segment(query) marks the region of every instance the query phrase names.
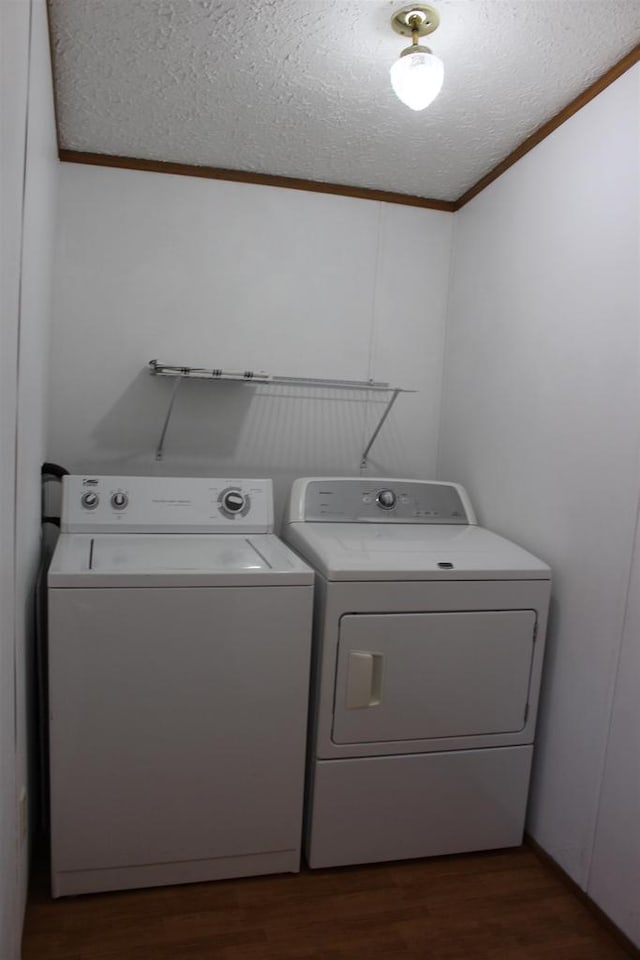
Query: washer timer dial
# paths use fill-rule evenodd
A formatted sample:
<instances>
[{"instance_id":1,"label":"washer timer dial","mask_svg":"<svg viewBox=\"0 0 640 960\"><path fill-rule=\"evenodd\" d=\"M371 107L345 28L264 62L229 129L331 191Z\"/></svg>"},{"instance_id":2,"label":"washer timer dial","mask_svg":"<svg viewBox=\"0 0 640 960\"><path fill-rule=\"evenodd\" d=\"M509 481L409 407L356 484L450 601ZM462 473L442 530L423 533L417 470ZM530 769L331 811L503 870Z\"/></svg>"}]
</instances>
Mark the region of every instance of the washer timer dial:
<instances>
[{"instance_id":1,"label":"washer timer dial","mask_svg":"<svg viewBox=\"0 0 640 960\"><path fill-rule=\"evenodd\" d=\"M91 510L95 509L98 505L99 501L99 496L96 492L92 491L88 491L81 496L81 502L82 506L86 509Z\"/></svg>"},{"instance_id":2,"label":"washer timer dial","mask_svg":"<svg viewBox=\"0 0 640 960\"><path fill-rule=\"evenodd\" d=\"M223 505L226 510L231 513L237 513L241 511L245 504L245 497L238 491L229 491L223 498Z\"/></svg>"},{"instance_id":3,"label":"washer timer dial","mask_svg":"<svg viewBox=\"0 0 640 960\"><path fill-rule=\"evenodd\" d=\"M228 488L221 493L218 499L220 512L224 515L231 518L246 516L250 508L250 497L237 488Z\"/></svg>"}]
</instances>

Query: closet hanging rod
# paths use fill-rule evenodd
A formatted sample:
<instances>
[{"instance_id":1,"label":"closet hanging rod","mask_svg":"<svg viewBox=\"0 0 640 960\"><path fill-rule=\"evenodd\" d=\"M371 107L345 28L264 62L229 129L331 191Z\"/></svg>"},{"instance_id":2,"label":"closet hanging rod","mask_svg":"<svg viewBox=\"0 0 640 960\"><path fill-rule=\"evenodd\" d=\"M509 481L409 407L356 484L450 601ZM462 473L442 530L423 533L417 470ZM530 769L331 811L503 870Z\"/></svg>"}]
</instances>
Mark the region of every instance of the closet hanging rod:
<instances>
[{"instance_id":1,"label":"closet hanging rod","mask_svg":"<svg viewBox=\"0 0 640 960\"><path fill-rule=\"evenodd\" d=\"M361 468L366 466L369 452L400 393L413 393L417 391L392 386L386 382L353 380L275 376L260 372L247 371L241 372L161 364L158 360L151 360L148 365L151 375L171 378L175 380L154 458L162 461L165 438L171 418L180 384L186 379L194 379L210 381L223 381L254 384L342 389L348 391L374 391L391 394L384 409L366 445L361 458Z\"/></svg>"}]
</instances>

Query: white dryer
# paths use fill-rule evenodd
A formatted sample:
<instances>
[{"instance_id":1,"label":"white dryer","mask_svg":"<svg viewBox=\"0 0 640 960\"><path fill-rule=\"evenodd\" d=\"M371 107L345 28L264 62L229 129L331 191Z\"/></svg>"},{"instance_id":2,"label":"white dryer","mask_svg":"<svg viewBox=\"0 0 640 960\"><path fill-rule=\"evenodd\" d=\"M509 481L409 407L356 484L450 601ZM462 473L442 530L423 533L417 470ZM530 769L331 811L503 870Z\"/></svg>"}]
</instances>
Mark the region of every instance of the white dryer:
<instances>
[{"instance_id":1,"label":"white dryer","mask_svg":"<svg viewBox=\"0 0 640 960\"><path fill-rule=\"evenodd\" d=\"M304 850L311 868L453 853L518 845L523 835L550 590L549 566L514 544L476 525L473 510L463 489L455 484L366 478L310 478L293 483L285 539L317 570L312 681L312 724Z\"/></svg>"},{"instance_id":2,"label":"white dryer","mask_svg":"<svg viewBox=\"0 0 640 960\"><path fill-rule=\"evenodd\" d=\"M313 572L273 534L272 481L73 476L64 478L62 530L49 572L49 685L52 884L54 896L104 890L298 870L300 859L313 584Z\"/></svg>"}]
</instances>

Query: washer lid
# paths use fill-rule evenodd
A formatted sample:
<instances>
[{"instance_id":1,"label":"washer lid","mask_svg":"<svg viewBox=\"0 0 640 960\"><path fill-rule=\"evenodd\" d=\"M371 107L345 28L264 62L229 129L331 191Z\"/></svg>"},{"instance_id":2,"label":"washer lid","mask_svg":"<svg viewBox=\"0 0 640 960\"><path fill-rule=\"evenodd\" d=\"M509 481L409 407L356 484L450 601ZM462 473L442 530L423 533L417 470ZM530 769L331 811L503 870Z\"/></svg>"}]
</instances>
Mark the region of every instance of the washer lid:
<instances>
[{"instance_id":1,"label":"washer lid","mask_svg":"<svg viewBox=\"0 0 640 960\"><path fill-rule=\"evenodd\" d=\"M328 580L412 580L550 579L551 573L547 565L512 542L477 526L443 525L412 525L298 522L290 524L286 529L287 540Z\"/></svg>"},{"instance_id":2,"label":"washer lid","mask_svg":"<svg viewBox=\"0 0 640 960\"><path fill-rule=\"evenodd\" d=\"M273 585L313 583L313 572L274 535L178 535L140 534L108 535L62 534L59 539L49 572L49 585L82 587L147 586Z\"/></svg>"},{"instance_id":3,"label":"washer lid","mask_svg":"<svg viewBox=\"0 0 640 960\"><path fill-rule=\"evenodd\" d=\"M213 572L233 570L245 572L271 570L270 566L247 538L233 535L201 538L185 536L176 536L169 541L163 538L161 549L154 535L124 536L94 536L89 568L101 573L130 572Z\"/></svg>"}]
</instances>

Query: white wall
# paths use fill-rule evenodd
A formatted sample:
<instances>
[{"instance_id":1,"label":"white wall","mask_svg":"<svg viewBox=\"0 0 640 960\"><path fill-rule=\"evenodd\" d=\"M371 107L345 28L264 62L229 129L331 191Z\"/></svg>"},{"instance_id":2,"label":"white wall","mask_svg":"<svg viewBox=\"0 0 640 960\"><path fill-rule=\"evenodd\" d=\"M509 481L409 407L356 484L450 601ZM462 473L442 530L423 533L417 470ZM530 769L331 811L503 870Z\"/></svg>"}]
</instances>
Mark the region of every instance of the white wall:
<instances>
[{"instance_id":1,"label":"white wall","mask_svg":"<svg viewBox=\"0 0 640 960\"><path fill-rule=\"evenodd\" d=\"M22 192L28 73L29 7L17 2L0 4L0 377L0 590L0 956L10 958L17 957L19 941L19 903L18 874L21 864L17 833L17 794L15 704L15 600L14 596L15 476L15 435L17 400L17 356L22 218Z\"/></svg>"},{"instance_id":2,"label":"white wall","mask_svg":"<svg viewBox=\"0 0 640 960\"><path fill-rule=\"evenodd\" d=\"M618 668L616 688L591 869L588 884L588 892L636 944L640 944L640 832L638 821L640 806L640 724L639 720L640 642L640 543L637 538L623 642Z\"/></svg>"},{"instance_id":3,"label":"white wall","mask_svg":"<svg viewBox=\"0 0 640 960\"><path fill-rule=\"evenodd\" d=\"M354 199L256 186L62 164L57 248L49 457L75 472L248 476L274 476L280 505L293 477L307 474L358 473L361 451L381 401L367 404L362 395L194 382L183 384L167 437L165 462L156 465L154 454L172 384L149 376L145 369L148 360L308 377L386 380L420 392L400 397L373 451L368 473L434 476L452 220L449 214Z\"/></svg>"},{"instance_id":4,"label":"white wall","mask_svg":"<svg viewBox=\"0 0 640 960\"><path fill-rule=\"evenodd\" d=\"M0 113L2 120L0 147L0 236L1 240L0 329L0 590L0 958L18 958L27 879L27 842L21 834L17 801L22 788L28 788L27 753L27 665L32 641L30 616L33 576L39 545L39 472L44 449L43 439L46 338L50 300L51 233L57 167L45 1L6 0L0 4Z\"/></svg>"},{"instance_id":5,"label":"white wall","mask_svg":"<svg viewBox=\"0 0 640 960\"><path fill-rule=\"evenodd\" d=\"M529 829L533 836L583 887L587 887L623 623L638 492L639 333L639 67L633 69L549 137L457 215L454 242L455 259L448 324L439 474L466 484L483 523L524 544L551 564L554 572L553 600ZM628 772L614 786L616 762L611 755L605 800L610 806ZM628 829L637 832L638 786L636 737L634 818ZM605 816L620 845L627 841L624 826ZM628 706L629 692L621 689L617 724ZM608 896L606 906L628 932L632 932ZM621 883L609 861L609 880L619 895ZM637 730L640 698L636 696L632 712ZM604 903L602 883L592 891ZM637 844L635 866L626 873L638 877Z\"/></svg>"},{"instance_id":6,"label":"white wall","mask_svg":"<svg viewBox=\"0 0 640 960\"><path fill-rule=\"evenodd\" d=\"M39 786L34 778L36 755L34 717L35 581L40 557L41 465L45 457L53 258L58 172L57 150L48 28L45 0L33 0L27 139L18 367L16 537L16 710L18 756L18 789L27 786L27 815L36 809L36 796ZM26 863L23 857L19 882L24 908L27 880Z\"/></svg>"}]
</instances>

